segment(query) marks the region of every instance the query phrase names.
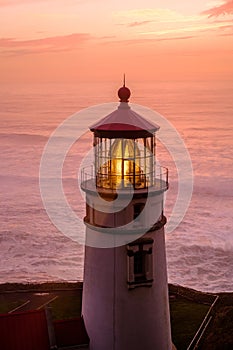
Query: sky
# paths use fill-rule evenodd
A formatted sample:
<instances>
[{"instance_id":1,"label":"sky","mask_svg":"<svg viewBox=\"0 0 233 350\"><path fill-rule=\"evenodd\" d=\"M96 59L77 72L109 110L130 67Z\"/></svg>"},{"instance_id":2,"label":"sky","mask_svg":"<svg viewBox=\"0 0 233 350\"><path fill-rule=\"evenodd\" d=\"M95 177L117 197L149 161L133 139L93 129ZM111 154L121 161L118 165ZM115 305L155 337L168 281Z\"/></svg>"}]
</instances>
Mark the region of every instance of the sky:
<instances>
[{"instance_id":1,"label":"sky","mask_svg":"<svg viewBox=\"0 0 233 350\"><path fill-rule=\"evenodd\" d=\"M51 82L108 81L116 79L125 72L131 79L149 81L157 80L214 79L231 79L233 75L233 0L197 0L193 1L181 0L121 0L115 1L93 0L0 0L0 82Z\"/></svg>"}]
</instances>

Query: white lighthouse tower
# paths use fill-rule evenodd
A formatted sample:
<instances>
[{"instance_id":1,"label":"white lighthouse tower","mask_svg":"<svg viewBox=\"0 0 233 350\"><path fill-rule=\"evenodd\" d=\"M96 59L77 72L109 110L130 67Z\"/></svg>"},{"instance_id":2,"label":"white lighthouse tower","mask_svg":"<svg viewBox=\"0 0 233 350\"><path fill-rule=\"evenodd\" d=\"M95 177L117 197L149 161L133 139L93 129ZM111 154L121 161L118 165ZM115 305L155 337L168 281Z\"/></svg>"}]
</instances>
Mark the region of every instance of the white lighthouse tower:
<instances>
[{"instance_id":1,"label":"white lighthouse tower","mask_svg":"<svg viewBox=\"0 0 233 350\"><path fill-rule=\"evenodd\" d=\"M117 109L90 127L94 135L95 157L93 169L83 169L82 188L86 194L86 216L84 220L86 227L86 239L83 292L82 313L87 331L90 338L90 350L172 350L167 278L164 231L166 219L163 213L163 196L168 187L167 169L156 166L155 151L156 141L155 134L159 127L147 120L131 109L128 103L131 91L124 85L118 92L120 103Z\"/></svg>"}]
</instances>

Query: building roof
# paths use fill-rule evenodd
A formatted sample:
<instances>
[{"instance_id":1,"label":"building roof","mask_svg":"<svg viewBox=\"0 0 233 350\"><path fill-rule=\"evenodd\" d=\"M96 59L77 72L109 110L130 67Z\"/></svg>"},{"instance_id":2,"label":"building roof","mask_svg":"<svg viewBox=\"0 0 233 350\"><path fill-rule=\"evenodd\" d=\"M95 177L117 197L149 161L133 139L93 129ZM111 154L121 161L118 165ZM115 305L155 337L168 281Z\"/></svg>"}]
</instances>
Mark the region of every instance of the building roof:
<instances>
[{"instance_id":1,"label":"building roof","mask_svg":"<svg viewBox=\"0 0 233 350\"><path fill-rule=\"evenodd\" d=\"M5 314L0 315L0 350L50 350L50 345L48 329L48 321L45 309L37 310ZM58 321L54 321L52 325L54 329L56 344L59 349L70 347L88 348L89 340L85 327L84 322L82 318L71 319Z\"/></svg>"},{"instance_id":2,"label":"building roof","mask_svg":"<svg viewBox=\"0 0 233 350\"><path fill-rule=\"evenodd\" d=\"M49 350L50 348L49 338L45 310L36 310L32 311L22 312L8 314L4 314L0 315L0 330L1 334L0 339L0 349L5 350Z\"/></svg>"},{"instance_id":3,"label":"building roof","mask_svg":"<svg viewBox=\"0 0 233 350\"><path fill-rule=\"evenodd\" d=\"M147 137L159 130L159 126L149 121L131 109L132 108L128 105L127 98L128 95L123 98L120 94L119 97L121 98L119 107L114 111L97 122L91 126L90 125L90 130L95 133L96 136L109 138L124 137L130 138ZM125 90L125 89L130 90L124 86L119 91L122 89ZM130 91L129 94L130 97Z\"/></svg>"}]
</instances>

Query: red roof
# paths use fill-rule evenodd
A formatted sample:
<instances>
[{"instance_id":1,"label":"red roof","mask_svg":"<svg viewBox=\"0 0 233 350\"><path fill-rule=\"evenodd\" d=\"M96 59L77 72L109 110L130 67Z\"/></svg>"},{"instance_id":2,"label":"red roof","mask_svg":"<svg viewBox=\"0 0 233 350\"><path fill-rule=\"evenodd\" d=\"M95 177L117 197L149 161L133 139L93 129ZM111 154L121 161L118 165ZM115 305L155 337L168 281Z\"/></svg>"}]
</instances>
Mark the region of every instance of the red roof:
<instances>
[{"instance_id":1,"label":"red roof","mask_svg":"<svg viewBox=\"0 0 233 350\"><path fill-rule=\"evenodd\" d=\"M37 310L0 315L0 350L49 350L50 346L46 313L45 309ZM89 338L86 331L83 319L80 318L57 321L53 321L54 333L55 331L56 344L58 347L81 346L85 347L85 345L89 344Z\"/></svg>"},{"instance_id":2,"label":"red roof","mask_svg":"<svg viewBox=\"0 0 233 350\"><path fill-rule=\"evenodd\" d=\"M34 311L30 311L17 313L7 314L0 315L0 350L49 350L50 348L46 317L45 310L36 310Z\"/></svg>"},{"instance_id":3,"label":"red roof","mask_svg":"<svg viewBox=\"0 0 233 350\"><path fill-rule=\"evenodd\" d=\"M111 138L123 136L122 133L127 133L131 138L138 137L145 137L149 136L159 130L159 126L147 120L131 109L127 102L121 102L117 110L114 111L97 122L90 127L91 131L100 136L105 136Z\"/></svg>"}]
</instances>

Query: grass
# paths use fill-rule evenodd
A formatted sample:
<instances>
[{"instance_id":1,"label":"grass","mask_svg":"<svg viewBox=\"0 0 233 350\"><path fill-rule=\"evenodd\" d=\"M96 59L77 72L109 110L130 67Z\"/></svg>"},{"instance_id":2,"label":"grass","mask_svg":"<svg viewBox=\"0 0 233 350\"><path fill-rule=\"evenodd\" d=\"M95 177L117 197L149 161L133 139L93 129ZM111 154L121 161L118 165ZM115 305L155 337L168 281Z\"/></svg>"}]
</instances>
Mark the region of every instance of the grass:
<instances>
[{"instance_id":1,"label":"grass","mask_svg":"<svg viewBox=\"0 0 233 350\"><path fill-rule=\"evenodd\" d=\"M7 313L12 310L16 308L26 302L26 299L21 299L23 298L17 299L19 298L15 299L15 296L11 296L3 294L0 294L0 313Z\"/></svg>"},{"instance_id":2,"label":"grass","mask_svg":"<svg viewBox=\"0 0 233 350\"><path fill-rule=\"evenodd\" d=\"M196 302L193 302L180 296L178 300L174 299L170 300L171 325L172 331L172 339L174 343L178 350L186 350L191 341L202 322L205 316L209 309L209 305L200 304Z\"/></svg>"},{"instance_id":3,"label":"grass","mask_svg":"<svg viewBox=\"0 0 233 350\"><path fill-rule=\"evenodd\" d=\"M3 293L8 292L18 292L22 291L35 292L44 292L48 291L50 292L60 290L67 290L82 289L82 282L73 282L75 283L69 282L47 282L43 283L39 283L41 284L35 283L25 283L27 284L21 283L8 283L0 284L0 293L3 292Z\"/></svg>"},{"instance_id":4,"label":"grass","mask_svg":"<svg viewBox=\"0 0 233 350\"><path fill-rule=\"evenodd\" d=\"M201 345L200 350L233 350L233 293L221 293L219 296L219 300L216 305L213 315L213 319L207 331L207 333Z\"/></svg>"},{"instance_id":5,"label":"grass","mask_svg":"<svg viewBox=\"0 0 233 350\"><path fill-rule=\"evenodd\" d=\"M49 304L49 308L51 306L52 316L54 320L58 320L77 317L80 317L81 313L81 308L82 292L79 290L78 290L71 292L61 293L56 300L55 300Z\"/></svg>"}]
</instances>

